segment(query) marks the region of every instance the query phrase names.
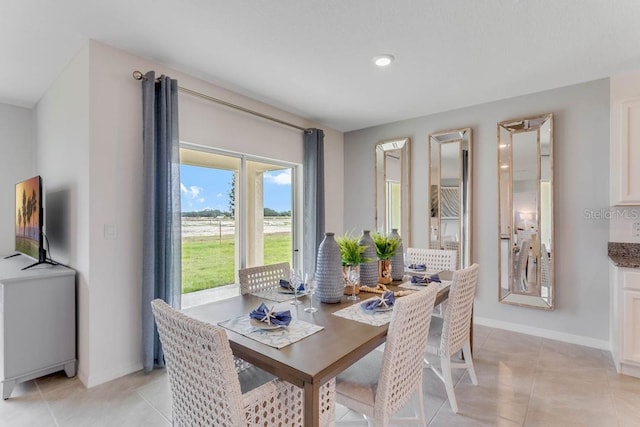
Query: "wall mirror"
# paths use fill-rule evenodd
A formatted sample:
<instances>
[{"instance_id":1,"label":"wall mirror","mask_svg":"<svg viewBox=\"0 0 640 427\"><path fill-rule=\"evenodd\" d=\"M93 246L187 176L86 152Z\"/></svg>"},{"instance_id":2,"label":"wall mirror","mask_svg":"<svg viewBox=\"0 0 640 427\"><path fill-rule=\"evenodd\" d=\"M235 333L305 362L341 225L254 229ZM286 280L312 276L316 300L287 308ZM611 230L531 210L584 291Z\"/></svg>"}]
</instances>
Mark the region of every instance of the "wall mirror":
<instances>
[{"instance_id":1,"label":"wall mirror","mask_svg":"<svg viewBox=\"0 0 640 427\"><path fill-rule=\"evenodd\" d=\"M398 138L377 143L375 149L375 177L376 181L375 204L375 213L376 231L388 235L393 228L397 228L405 247L410 246L410 208L409 204L410 186L410 138Z\"/></svg>"},{"instance_id":2,"label":"wall mirror","mask_svg":"<svg viewBox=\"0 0 640 427\"><path fill-rule=\"evenodd\" d=\"M436 249L456 250L458 254L458 268L471 266L471 152L472 132L471 127L437 132L429 135L429 196L430 204L429 227L430 232L429 247Z\"/></svg>"},{"instance_id":3,"label":"wall mirror","mask_svg":"<svg viewBox=\"0 0 640 427\"><path fill-rule=\"evenodd\" d=\"M552 113L541 116L498 123L499 225L499 300L504 303L550 310L554 308L553 185L553 130Z\"/></svg>"}]
</instances>

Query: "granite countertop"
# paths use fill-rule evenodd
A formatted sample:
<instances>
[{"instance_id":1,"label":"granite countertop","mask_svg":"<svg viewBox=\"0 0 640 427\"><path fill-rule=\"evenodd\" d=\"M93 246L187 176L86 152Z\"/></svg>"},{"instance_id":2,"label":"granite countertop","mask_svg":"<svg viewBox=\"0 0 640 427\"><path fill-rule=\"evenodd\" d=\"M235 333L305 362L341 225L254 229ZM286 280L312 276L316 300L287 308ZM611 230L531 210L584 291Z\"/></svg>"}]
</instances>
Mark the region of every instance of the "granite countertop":
<instances>
[{"instance_id":1,"label":"granite countertop","mask_svg":"<svg viewBox=\"0 0 640 427\"><path fill-rule=\"evenodd\" d=\"M610 242L608 244L608 255L617 267L630 268L640 268L640 243L632 243Z\"/></svg>"}]
</instances>

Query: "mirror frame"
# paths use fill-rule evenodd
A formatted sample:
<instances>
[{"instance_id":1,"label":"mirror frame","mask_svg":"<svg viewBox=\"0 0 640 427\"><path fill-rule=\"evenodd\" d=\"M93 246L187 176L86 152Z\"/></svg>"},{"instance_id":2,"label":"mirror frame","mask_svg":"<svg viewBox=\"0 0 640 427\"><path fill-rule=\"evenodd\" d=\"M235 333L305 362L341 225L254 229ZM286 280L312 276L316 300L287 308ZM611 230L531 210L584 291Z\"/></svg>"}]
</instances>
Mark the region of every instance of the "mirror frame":
<instances>
[{"instance_id":1,"label":"mirror frame","mask_svg":"<svg viewBox=\"0 0 640 427\"><path fill-rule=\"evenodd\" d=\"M498 301L506 304L546 310L553 310L555 305L555 279L554 275L555 267L554 255L555 251L554 236L554 186L553 147L554 143L553 126L553 113L538 116L508 120L497 123L498 196ZM536 201L536 216L535 229L538 235L542 235L543 231L541 225L543 214L541 210L541 185L543 181L542 172L541 129L547 122L549 126L549 155L548 170L549 174L548 215L549 239L550 252L548 254L549 261L548 272L549 284L547 297L542 296L542 287L539 282L542 278L542 263L534 259L536 271L536 284L540 294L536 295L523 292L515 292L512 286L514 276L513 272L514 238L513 223L515 215L513 204L513 136L520 133L536 131L536 172L537 176ZM502 253L506 239L508 242L506 258L508 260L507 287L503 287L504 274L503 269L503 259L506 255ZM538 254L542 252L542 239L537 239L533 252ZM501 131L508 133L508 141L501 141ZM501 150L508 149L508 153L501 156ZM506 175L502 170L508 170Z\"/></svg>"},{"instance_id":2,"label":"mirror frame","mask_svg":"<svg viewBox=\"0 0 640 427\"><path fill-rule=\"evenodd\" d=\"M437 218L437 242L440 242L440 249L444 248L441 236L442 230L441 224L442 218L441 197L435 198L436 208L436 217L432 217L434 194L439 196L441 192L434 193L434 184L439 190L448 187L441 184L442 178L442 150L438 150L438 168L434 171L435 163L432 155L435 143L441 148L443 144L459 142L458 160L459 164L459 181L458 185L459 215L458 234L459 238L458 263L459 268L469 267L472 263L472 188L473 164L472 149L473 143L472 130L469 126L465 128L451 129L435 132L429 135L428 154L429 161L428 180L428 198L429 202L428 229L428 247L431 248L432 243L432 218ZM435 185L432 180L434 172L438 174L438 181Z\"/></svg>"},{"instance_id":3,"label":"mirror frame","mask_svg":"<svg viewBox=\"0 0 640 427\"><path fill-rule=\"evenodd\" d=\"M375 229L382 234L387 235L391 232L391 228L387 229L387 209L386 202L387 198L386 173L386 164L387 154L394 151L398 151L400 155L401 212L400 217L401 225L398 231L402 239L405 248L409 246L411 241L411 217L410 212L411 208L409 203L411 191L410 151L411 139L408 137L400 137L377 142L375 148Z\"/></svg>"}]
</instances>

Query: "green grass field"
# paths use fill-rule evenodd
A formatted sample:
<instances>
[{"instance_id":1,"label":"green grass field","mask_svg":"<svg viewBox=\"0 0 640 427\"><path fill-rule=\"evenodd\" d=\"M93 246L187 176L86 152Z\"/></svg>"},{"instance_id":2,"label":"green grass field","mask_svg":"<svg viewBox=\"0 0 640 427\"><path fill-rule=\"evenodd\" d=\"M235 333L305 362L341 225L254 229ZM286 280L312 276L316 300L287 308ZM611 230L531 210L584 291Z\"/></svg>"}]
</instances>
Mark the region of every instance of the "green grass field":
<instances>
[{"instance_id":1,"label":"green grass field","mask_svg":"<svg viewBox=\"0 0 640 427\"><path fill-rule=\"evenodd\" d=\"M222 236L221 241L218 236L194 237L182 238L182 283L183 293L188 293L234 283L235 279L235 244L233 235ZM264 234L264 265L281 262L291 262L291 235L287 233Z\"/></svg>"}]
</instances>

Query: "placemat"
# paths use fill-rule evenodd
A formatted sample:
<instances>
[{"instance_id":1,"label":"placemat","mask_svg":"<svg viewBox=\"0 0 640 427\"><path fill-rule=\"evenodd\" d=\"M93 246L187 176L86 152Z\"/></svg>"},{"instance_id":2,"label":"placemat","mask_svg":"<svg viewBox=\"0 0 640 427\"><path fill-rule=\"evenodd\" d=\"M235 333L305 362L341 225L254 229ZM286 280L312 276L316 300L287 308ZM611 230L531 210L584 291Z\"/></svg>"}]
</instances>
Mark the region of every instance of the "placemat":
<instances>
[{"instance_id":1,"label":"placemat","mask_svg":"<svg viewBox=\"0 0 640 427\"><path fill-rule=\"evenodd\" d=\"M282 302L294 299L294 294L284 293L278 288L273 288L253 293L251 294L260 298L276 302ZM298 298L299 298L308 294L305 292L303 293L298 293Z\"/></svg>"},{"instance_id":2,"label":"placemat","mask_svg":"<svg viewBox=\"0 0 640 427\"><path fill-rule=\"evenodd\" d=\"M398 285L401 288L415 290L422 290L426 289L428 285L426 284L414 284L409 281ZM435 283L438 285L438 289L439 291L444 289L451 285L452 282L447 280L442 280L441 283Z\"/></svg>"},{"instance_id":3,"label":"placemat","mask_svg":"<svg viewBox=\"0 0 640 427\"><path fill-rule=\"evenodd\" d=\"M390 322L393 310L378 312L364 310L361 306L362 303L378 298L377 296L366 300L360 301L350 306L337 311L331 314L341 317L367 324L375 326L381 326Z\"/></svg>"},{"instance_id":4,"label":"placemat","mask_svg":"<svg viewBox=\"0 0 640 427\"><path fill-rule=\"evenodd\" d=\"M279 349L283 348L323 329L324 327L293 318L288 327L269 330L261 330L251 325L249 315L247 314L242 316L219 323L220 326L272 347Z\"/></svg>"}]
</instances>

